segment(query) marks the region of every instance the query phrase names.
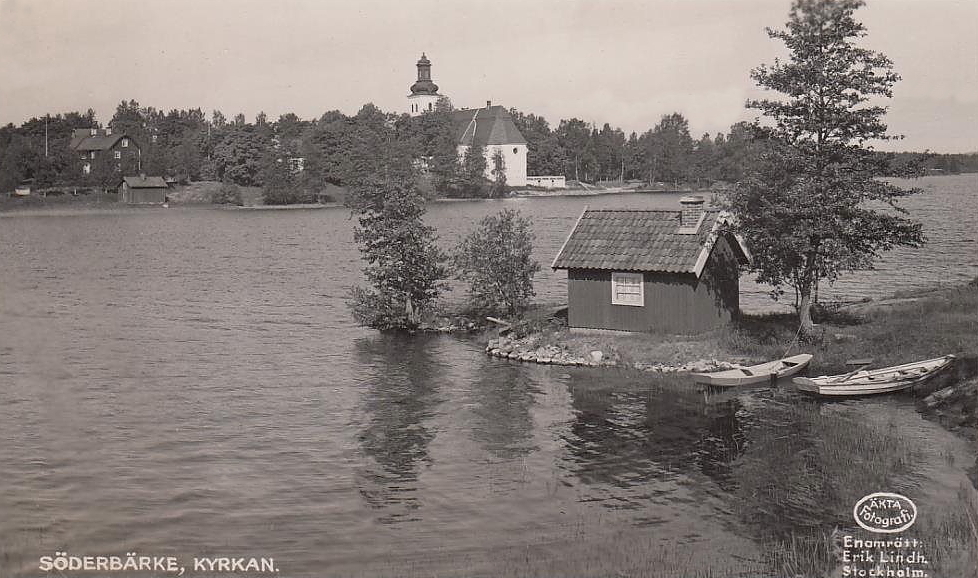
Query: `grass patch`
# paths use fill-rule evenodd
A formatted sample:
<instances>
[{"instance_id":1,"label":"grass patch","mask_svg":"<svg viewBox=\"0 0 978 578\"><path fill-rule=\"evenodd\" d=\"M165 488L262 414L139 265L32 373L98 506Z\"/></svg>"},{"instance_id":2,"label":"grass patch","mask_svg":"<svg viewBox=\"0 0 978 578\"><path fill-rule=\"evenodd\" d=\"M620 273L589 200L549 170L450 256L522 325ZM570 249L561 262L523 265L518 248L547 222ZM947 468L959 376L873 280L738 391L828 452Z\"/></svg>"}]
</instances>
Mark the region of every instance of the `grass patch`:
<instances>
[{"instance_id":1,"label":"grass patch","mask_svg":"<svg viewBox=\"0 0 978 578\"><path fill-rule=\"evenodd\" d=\"M771 569L780 575L815 577L825 576L838 564L833 528L853 527L851 508L860 498L882 487L894 487L895 480L912 472L912 465L923 450L898 437L891 427L856 422L841 416L823 414L821 405L813 404L771 405L769 419L758 425L751 434L748 448L733 469L737 488L735 492L738 512L761 543Z\"/></svg>"},{"instance_id":2,"label":"grass patch","mask_svg":"<svg viewBox=\"0 0 978 578\"><path fill-rule=\"evenodd\" d=\"M211 204L215 194L219 192L224 183L217 181L198 181L183 185L178 185L171 188L166 192L171 204ZM241 186L237 188L241 194L243 206L254 206L262 204L261 188Z\"/></svg>"},{"instance_id":3,"label":"grass patch","mask_svg":"<svg viewBox=\"0 0 978 578\"><path fill-rule=\"evenodd\" d=\"M932 576L973 576L978 565L978 508L974 500L974 490L963 485L958 490L956 506L944 505L938 510L924 512L918 524L912 529L926 540L924 550L931 562Z\"/></svg>"}]
</instances>

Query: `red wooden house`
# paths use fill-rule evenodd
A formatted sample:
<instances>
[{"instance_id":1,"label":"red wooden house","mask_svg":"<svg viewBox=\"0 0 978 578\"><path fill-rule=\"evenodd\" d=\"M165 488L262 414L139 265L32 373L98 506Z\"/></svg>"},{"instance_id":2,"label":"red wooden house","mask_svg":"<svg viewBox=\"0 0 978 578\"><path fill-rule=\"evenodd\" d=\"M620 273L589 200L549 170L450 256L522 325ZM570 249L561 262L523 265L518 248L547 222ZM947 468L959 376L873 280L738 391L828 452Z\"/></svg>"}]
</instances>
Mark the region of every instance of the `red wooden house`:
<instances>
[{"instance_id":1,"label":"red wooden house","mask_svg":"<svg viewBox=\"0 0 978 578\"><path fill-rule=\"evenodd\" d=\"M585 210L552 263L553 269L566 269L568 277L568 323L570 327L644 332L693 333L709 330L729 321L739 314L739 266L749 262L749 252L738 238L721 230L729 216L717 210L705 208L702 197L683 197L680 210Z\"/></svg>"},{"instance_id":2,"label":"red wooden house","mask_svg":"<svg viewBox=\"0 0 978 578\"><path fill-rule=\"evenodd\" d=\"M97 162L103 162L124 173L129 171L138 172L141 167L141 148L137 141L125 133L114 132L110 129L93 129L74 129L68 147L78 153L82 162L82 170L84 174L89 174Z\"/></svg>"}]
</instances>

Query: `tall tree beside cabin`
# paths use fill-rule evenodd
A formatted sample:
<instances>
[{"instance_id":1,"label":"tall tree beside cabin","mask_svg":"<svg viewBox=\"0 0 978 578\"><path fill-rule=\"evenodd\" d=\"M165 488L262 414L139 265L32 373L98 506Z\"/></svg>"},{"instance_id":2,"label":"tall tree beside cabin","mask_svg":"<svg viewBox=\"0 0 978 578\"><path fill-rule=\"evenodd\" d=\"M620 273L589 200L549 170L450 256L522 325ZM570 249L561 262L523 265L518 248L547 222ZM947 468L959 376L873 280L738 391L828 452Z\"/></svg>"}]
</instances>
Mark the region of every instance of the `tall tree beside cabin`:
<instances>
[{"instance_id":1,"label":"tall tree beside cabin","mask_svg":"<svg viewBox=\"0 0 978 578\"><path fill-rule=\"evenodd\" d=\"M887 56L855 44L868 33L852 14L865 3L861 0L796 0L791 8L786 30L767 30L769 37L785 42L790 58L754 69L750 74L760 88L781 92L781 99L750 100L747 106L761 111L771 124L754 123L753 132L758 157L727 202L738 218L736 229L749 241L759 282L772 284L778 293L784 285L794 288L801 334L810 338L815 334L811 311L820 280L834 281L842 272L868 268L883 252L897 246L919 246L924 241L920 224L907 218L897 202L920 189L903 189L876 178L887 173L889 156L875 153L867 141L900 138L888 135L883 106L868 104L892 96L892 87L900 79ZM881 202L896 211L875 211L868 202Z\"/></svg>"}]
</instances>

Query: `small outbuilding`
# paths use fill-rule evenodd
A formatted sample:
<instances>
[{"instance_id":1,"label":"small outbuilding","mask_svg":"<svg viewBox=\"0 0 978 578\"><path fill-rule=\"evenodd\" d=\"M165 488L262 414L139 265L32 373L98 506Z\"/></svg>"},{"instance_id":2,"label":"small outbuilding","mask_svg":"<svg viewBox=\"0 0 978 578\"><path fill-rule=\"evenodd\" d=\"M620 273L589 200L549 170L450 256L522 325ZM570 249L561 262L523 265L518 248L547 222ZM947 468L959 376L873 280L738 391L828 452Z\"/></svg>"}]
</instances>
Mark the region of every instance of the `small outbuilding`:
<instances>
[{"instance_id":1,"label":"small outbuilding","mask_svg":"<svg viewBox=\"0 0 978 578\"><path fill-rule=\"evenodd\" d=\"M716 209L705 208L702 197L691 196L680 199L680 210L597 210L585 209L551 265L553 269L566 269L568 281L568 323L569 327L640 332L696 333L722 325L739 315L739 269L750 260L748 250L737 236L723 230L723 225L731 220L729 215Z\"/></svg>"},{"instance_id":2,"label":"small outbuilding","mask_svg":"<svg viewBox=\"0 0 978 578\"><path fill-rule=\"evenodd\" d=\"M122 182L119 186L119 198L121 202L132 204L162 204L166 202L166 193L169 187L163 177L139 175L123 177Z\"/></svg>"}]
</instances>

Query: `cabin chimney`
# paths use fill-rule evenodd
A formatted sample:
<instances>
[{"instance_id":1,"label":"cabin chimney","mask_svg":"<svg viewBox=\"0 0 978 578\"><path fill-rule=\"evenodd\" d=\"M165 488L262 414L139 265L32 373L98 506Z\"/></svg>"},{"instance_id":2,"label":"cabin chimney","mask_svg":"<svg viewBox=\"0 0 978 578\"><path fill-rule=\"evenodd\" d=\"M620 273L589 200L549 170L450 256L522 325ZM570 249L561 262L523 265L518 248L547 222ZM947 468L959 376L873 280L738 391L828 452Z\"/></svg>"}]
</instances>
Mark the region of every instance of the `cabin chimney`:
<instances>
[{"instance_id":1,"label":"cabin chimney","mask_svg":"<svg viewBox=\"0 0 978 578\"><path fill-rule=\"evenodd\" d=\"M490 108L492 106L492 102L491 100L487 100L486 103L486 108Z\"/></svg>"},{"instance_id":2,"label":"cabin chimney","mask_svg":"<svg viewBox=\"0 0 978 578\"><path fill-rule=\"evenodd\" d=\"M681 208L679 233L697 233L700 222L704 213L704 200L702 196L697 195L683 196L679 201Z\"/></svg>"}]
</instances>

